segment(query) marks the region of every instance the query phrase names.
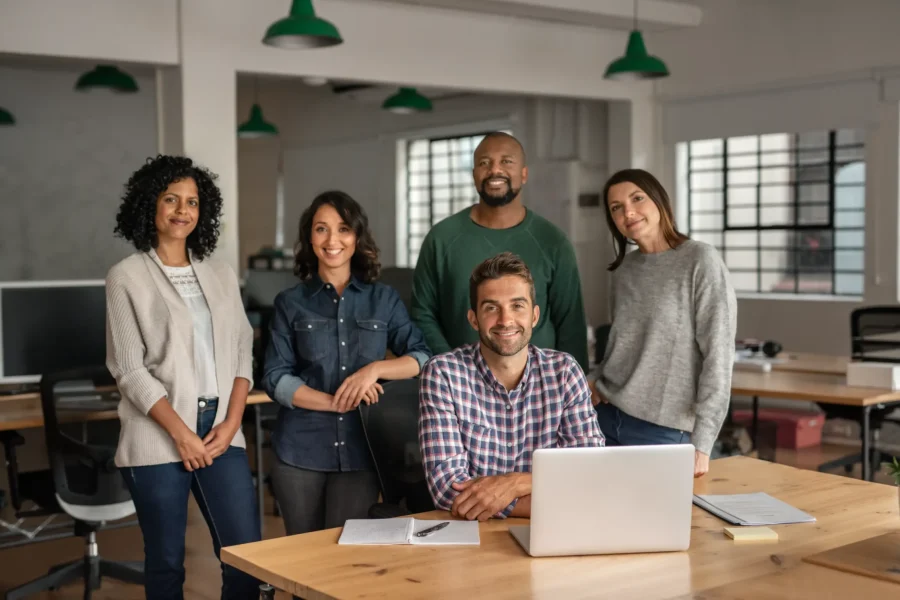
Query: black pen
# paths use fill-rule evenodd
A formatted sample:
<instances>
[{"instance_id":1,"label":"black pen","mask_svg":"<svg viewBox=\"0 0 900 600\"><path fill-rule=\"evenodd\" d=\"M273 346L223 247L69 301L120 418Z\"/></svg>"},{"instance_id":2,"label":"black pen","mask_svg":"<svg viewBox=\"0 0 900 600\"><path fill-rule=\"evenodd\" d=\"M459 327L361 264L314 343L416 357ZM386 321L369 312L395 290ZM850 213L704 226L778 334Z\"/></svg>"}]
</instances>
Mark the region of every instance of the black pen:
<instances>
[{"instance_id":1,"label":"black pen","mask_svg":"<svg viewBox=\"0 0 900 600\"><path fill-rule=\"evenodd\" d=\"M414 535L417 537L425 537L430 534L438 531L448 526L451 522L443 522L435 526L431 527L418 532Z\"/></svg>"}]
</instances>

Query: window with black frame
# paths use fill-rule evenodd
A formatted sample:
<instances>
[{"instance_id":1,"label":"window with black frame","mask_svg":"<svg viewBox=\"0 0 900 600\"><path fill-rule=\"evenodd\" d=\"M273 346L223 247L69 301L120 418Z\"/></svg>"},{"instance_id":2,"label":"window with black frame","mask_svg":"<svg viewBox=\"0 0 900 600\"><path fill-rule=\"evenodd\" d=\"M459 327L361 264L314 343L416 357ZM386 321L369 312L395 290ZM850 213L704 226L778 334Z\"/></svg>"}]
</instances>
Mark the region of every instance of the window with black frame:
<instances>
[{"instance_id":1,"label":"window with black frame","mask_svg":"<svg viewBox=\"0 0 900 600\"><path fill-rule=\"evenodd\" d=\"M857 130L834 130L791 134L785 133L690 141L678 145L679 196L687 208L687 228L692 238L717 246L730 272L737 293L819 294L841 296L862 296L864 283L865 216L865 159L864 132Z\"/></svg>"},{"instance_id":2,"label":"window with black frame","mask_svg":"<svg viewBox=\"0 0 900 600\"><path fill-rule=\"evenodd\" d=\"M406 178L407 216L406 257L408 266L415 266L422 243L430 228L443 219L479 201L472 177L474 151L487 132L453 137L440 137L408 140L406 144Z\"/></svg>"}]
</instances>

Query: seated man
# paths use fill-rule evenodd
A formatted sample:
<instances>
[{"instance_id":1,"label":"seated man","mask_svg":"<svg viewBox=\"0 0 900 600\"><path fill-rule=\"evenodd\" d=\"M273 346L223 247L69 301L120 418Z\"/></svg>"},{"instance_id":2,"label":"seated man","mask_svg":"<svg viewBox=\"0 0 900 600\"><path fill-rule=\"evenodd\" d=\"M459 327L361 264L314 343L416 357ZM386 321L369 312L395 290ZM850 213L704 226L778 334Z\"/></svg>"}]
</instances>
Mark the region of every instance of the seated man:
<instances>
[{"instance_id":1,"label":"seated man","mask_svg":"<svg viewBox=\"0 0 900 600\"><path fill-rule=\"evenodd\" d=\"M509 516L530 517L532 452L538 448L604 446L604 442L584 374L573 356L559 351L537 348L528 342L541 313L535 303L534 283L528 268L518 256L506 252L482 262L472 273L469 284L470 306L467 319L479 335L480 341L434 357L421 372L419 438L427 483L436 506L470 520Z\"/></svg>"}]
</instances>

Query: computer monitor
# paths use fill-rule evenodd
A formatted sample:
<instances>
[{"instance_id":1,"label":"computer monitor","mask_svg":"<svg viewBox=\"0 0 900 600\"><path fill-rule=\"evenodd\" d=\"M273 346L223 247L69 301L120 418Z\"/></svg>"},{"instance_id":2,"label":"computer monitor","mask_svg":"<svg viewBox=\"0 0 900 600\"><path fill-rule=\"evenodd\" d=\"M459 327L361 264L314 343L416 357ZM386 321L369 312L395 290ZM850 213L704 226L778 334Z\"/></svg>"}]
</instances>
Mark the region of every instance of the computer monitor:
<instances>
[{"instance_id":1,"label":"computer monitor","mask_svg":"<svg viewBox=\"0 0 900 600\"><path fill-rule=\"evenodd\" d=\"M55 281L0 283L0 383L37 383L44 373L72 368L105 364L106 350L105 326L106 312L104 281L87 280L83 281Z\"/></svg>"},{"instance_id":2,"label":"computer monitor","mask_svg":"<svg viewBox=\"0 0 900 600\"><path fill-rule=\"evenodd\" d=\"M243 291L245 307L251 309L273 307L275 298L280 292L293 287L299 283L298 278L294 275L293 270L286 269L276 270L269 270L249 269L245 277Z\"/></svg>"}]
</instances>

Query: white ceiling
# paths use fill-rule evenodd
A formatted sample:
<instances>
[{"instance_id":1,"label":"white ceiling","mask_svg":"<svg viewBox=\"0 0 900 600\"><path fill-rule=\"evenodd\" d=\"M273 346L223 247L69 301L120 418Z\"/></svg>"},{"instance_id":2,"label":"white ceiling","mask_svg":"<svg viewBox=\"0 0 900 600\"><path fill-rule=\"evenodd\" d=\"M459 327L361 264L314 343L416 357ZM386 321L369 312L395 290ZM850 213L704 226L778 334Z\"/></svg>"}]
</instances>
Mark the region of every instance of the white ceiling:
<instances>
[{"instance_id":1,"label":"white ceiling","mask_svg":"<svg viewBox=\"0 0 900 600\"><path fill-rule=\"evenodd\" d=\"M566 23L597 28L629 31L633 27L635 0L356 0L367 2L381 2L434 7L479 14L508 16L548 22ZM643 31L655 31L698 26L702 19L701 0L641 0L637 3L639 26Z\"/></svg>"}]
</instances>

